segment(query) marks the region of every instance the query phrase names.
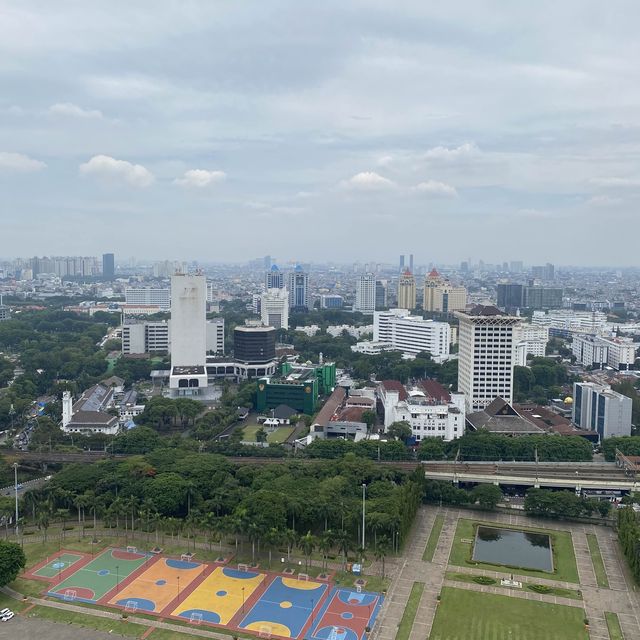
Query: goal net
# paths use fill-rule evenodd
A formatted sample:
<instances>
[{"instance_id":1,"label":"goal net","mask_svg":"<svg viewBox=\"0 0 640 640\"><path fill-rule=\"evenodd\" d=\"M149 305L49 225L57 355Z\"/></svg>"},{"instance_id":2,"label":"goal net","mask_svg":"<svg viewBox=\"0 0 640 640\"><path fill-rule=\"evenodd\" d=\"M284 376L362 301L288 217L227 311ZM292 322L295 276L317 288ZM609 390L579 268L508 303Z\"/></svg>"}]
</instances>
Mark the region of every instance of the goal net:
<instances>
[{"instance_id":1,"label":"goal net","mask_svg":"<svg viewBox=\"0 0 640 640\"><path fill-rule=\"evenodd\" d=\"M135 546L127 546L126 549L127 552L130 553L134 554L137 553L137 547Z\"/></svg>"},{"instance_id":2,"label":"goal net","mask_svg":"<svg viewBox=\"0 0 640 640\"><path fill-rule=\"evenodd\" d=\"M272 635L272 627L269 625L261 625L259 628L259 637L262 638L270 639Z\"/></svg>"},{"instance_id":3,"label":"goal net","mask_svg":"<svg viewBox=\"0 0 640 640\"><path fill-rule=\"evenodd\" d=\"M63 599L66 601L72 601L76 598L77 594L77 591L75 590L70 589L66 589L63 595Z\"/></svg>"},{"instance_id":4,"label":"goal net","mask_svg":"<svg viewBox=\"0 0 640 640\"><path fill-rule=\"evenodd\" d=\"M239 563L237 566L238 566L238 571L247 572L249 571L249 567L248 564Z\"/></svg>"},{"instance_id":5,"label":"goal net","mask_svg":"<svg viewBox=\"0 0 640 640\"><path fill-rule=\"evenodd\" d=\"M331 631L327 639L328 640L338 640L339 637L338 628L339 627L333 626Z\"/></svg>"},{"instance_id":6,"label":"goal net","mask_svg":"<svg viewBox=\"0 0 640 640\"><path fill-rule=\"evenodd\" d=\"M137 611L138 607L138 602L135 600L128 600L125 605L125 611L129 613L134 613Z\"/></svg>"},{"instance_id":7,"label":"goal net","mask_svg":"<svg viewBox=\"0 0 640 640\"><path fill-rule=\"evenodd\" d=\"M199 612L191 612L189 622L192 624L196 625L200 625L202 623L203 619L203 614Z\"/></svg>"},{"instance_id":8,"label":"goal net","mask_svg":"<svg viewBox=\"0 0 640 640\"><path fill-rule=\"evenodd\" d=\"M305 573L299 573L297 578L298 580L307 581L309 580L309 575Z\"/></svg>"}]
</instances>

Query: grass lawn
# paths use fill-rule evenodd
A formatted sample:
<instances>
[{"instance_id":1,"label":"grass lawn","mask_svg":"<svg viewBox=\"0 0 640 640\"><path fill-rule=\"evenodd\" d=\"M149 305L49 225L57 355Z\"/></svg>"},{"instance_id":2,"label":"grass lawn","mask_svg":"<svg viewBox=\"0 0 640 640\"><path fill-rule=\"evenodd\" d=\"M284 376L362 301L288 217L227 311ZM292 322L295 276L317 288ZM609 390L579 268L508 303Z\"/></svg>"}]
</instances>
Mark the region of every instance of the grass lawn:
<instances>
[{"instance_id":1,"label":"grass lawn","mask_svg":"<svg viewBox=\"0 0 640 640\"><path fill-rule=\"evenodd\" d=\"M609 584L596 535L591 533L587 533L587 541L598 586L600 587L609 588Z\"/></svg>"},{"instance_id":2,"label":"grass lawn","mask_svg":"<svg viewBox=\"0 0 640 640\"><path fill-rule=\"evenodd\" d=\"M283 426L275 428L272 432L266 429L267 433L267 442L277 444L284 442L294 431L294 427L290 426ZM260 429L262 425L249 425L243 428L243 439L248 442L256 442L256 434Z\"/></svg>"},{"instance_id":3,"label":"grass lawn","mask_svg":"<svg viewBox=\"0 0 640 640\"><path fill-rule=\"evenodd\" d=\"M442 599L437 611L429 640L588 640L589 636L584 624L585 613L582 608L544 603L505 596L445 587L442 591Z\"/></svg>"},{"instance_id":4,"label":"grass lawn","mask_svg":"<svg viewBox=\"0 0 640 640\"><path fill-rule=\"evenodd\" d=\"M605 612L605 617L609 633L610 640L625 640L619 621L618 617L616 613L609 612Z\"/></svg>"},{"instance_id":5,"label":"grass lawn","mask_svg":"<svg viewBox=\"0 0 640 640\"><path fill-rule=\"evenodd\" d=\"M137 638L141 637L147 629L147 627L129 622L104 618L41 606L36 606L27 613L27 617L36 617L50 620L54 622L66 624L72 624L91 629Z\"/></svg>"},{"instance_id":6,"label":"grass lawn","mask_svg":"<svg viewBox=\"0 0 640 640\"><path fill-rule=\"evenodd\" d=\"M511 573L533 577L541 577L575 583L579 583L579 580L571 534L567 531L548 530L539 528L510 526L502 523L485 522L461 518L457 524L454 541L449 559L449 564L460 566L473 566L498 572ZM472 560L473 543L462 542L462 540L475 540L476 525L487 525L487 526L544 533L550 536L553 551L554 573L501 565L495 565Z\"/></svg>"},{"instance_id":7,"label":"grass lawn","mask_svg":"<svg viewBox=\"0 0 640 640\"><path fill-rule=\"evenodd\" d=\"M376 592L380 593L388 589L390 581L388 577L383 578L379 575L372 575L364 574L361 576L357 576L351 573L339 571L334 575L334 582L339 586L350 587L354 587L355 581L360 578L365 579L366 583L362 590Z\"/></svg>"},{"instance_id":8,"label":"grass lawn","mask_svg":"<svg viewBox=\"0 0 640 640\"><path fill-rule=\"evenodd\" d=\"M543 594L546 595L569 598L578 600L582 600L582 597L578 590L567 589L556 587L551 587L549 592ZM464 573L446 572L445 579L474 584L479 584L473 579L474 575ZM535 589L530 588L536 584L535 582L523 582L523 588L536 593ZM500 580L496 579L495 583L489 586L501 587ZM506 589L510 587L503 587Z\"/></svg>"},{"instance_id":9,"label":"grass lawn","mask_svg":"<svg viewBox=\"0 0 640 640\"><path fill-rule=\"evenodd\" d=\"M396 635L396 640L408 640L417 611L424 589L424 583L418 582L414 582Z\"/></svg>"},{"instance_id":10,"label":"grass lawn","mask_svg":"<svg viewBox=\"0 0 640 640\"><path fill-rule=\"evenodd\" d=\"M442 514L438 514L435 519L423 555L423 561L432 561L443 526L444 521L444 517Z\"/></svg>"}]
</instances>

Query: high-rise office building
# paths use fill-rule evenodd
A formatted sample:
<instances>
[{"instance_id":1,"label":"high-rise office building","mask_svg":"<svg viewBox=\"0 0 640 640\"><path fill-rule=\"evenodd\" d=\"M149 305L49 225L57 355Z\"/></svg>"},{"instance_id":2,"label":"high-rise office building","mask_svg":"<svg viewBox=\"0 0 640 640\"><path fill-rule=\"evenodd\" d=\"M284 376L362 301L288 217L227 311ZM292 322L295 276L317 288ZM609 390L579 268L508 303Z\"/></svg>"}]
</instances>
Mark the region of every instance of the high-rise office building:
<instances>
[{"instance_id":1,"label":"high-rise office building","mask_svg":"<svg viewBox=\"0 0 640 640\"><path fill-rule=\"evenodd\" d=\"M261 294L260 312L262 324L266 326L271 326L277 329L289 329L289 294L286 289L274 288L270 288Z\"/></svg>"},{"instance_id":2,"label":"high-rise office building","mask_svg":"<svg viewBox=\"0 0 640 640\"><path fill-rule=\"evenodd\" d=\"M526 286L523 292L523 305L525 308L537 310L557 309L562 307L563 303L563 288L535 286Z\"/></svg>"},{"instance_id":3,"label":"high-rise office building","mask_svg":"<svg viewBox=\"0 0 640 640\"><path fill-rule=\"evenodd\" d=\"M415 279L412 273L407 269L400 275L398 283L397 306L400 308L412 310L416 308L416 290Z\"/></svg>"},{"instance_id":4,"label":"high-rise office building","mask_svg":"<svg viewBox=\"0 0 640 640\"><path fill-rule=\"evenodd\" d=\"M376 283L375 276L370 273L360 276L356 284L356 294L354 307L354 311L358 311L367 314L374 314L376 303Z\"/></svg>"},{"instance_id":5,"label":"high-rise office building","mask_svg":"<svg viewBox=\"0 0 640 640\"><path fill-rule=\"evenodd\" d=\"M125 300L127 304L144 305L157 305L163 309L169 309L171 296L170 290L166 288L144 287L127 287L125 290Z\"/></svg>"},{"instance_id":6,"label":"high-rise office building","mask_svg":"<svg viewBox=\"0 0 640 640\"><path fill-rule=\"evenodd\" d=\"M572 412L572 420L576 426L582 429L597 431L600 436L600 440L616 436L627 436L631 435L632 419L632 399L614 391L609 387L590 382L574 383L574 394Z\"/></svg>"},{"instance_id":7,"label":"high-rise office building","mask_svg":"<svg viewBox=\"0 0 640 640\"><path fill-rule=\"evenodd\" d=\"M405 255L403 254L401 254L399 258L399 271L402 273L404 271L405 267Z\"/></svg>"},{"instance_id":8,"label":"high-rise office building","mask_svg":"<svg viewBox=\"0 0 640 640\"><path fill-rule=\"evenodd\" d=\"M264 286L265 290L274 289L284 289L284 274L280 270L277 265L273 264L267 269L265 273L265 281Z\"/></svg>"},{"instance_id":9,"label":"high-rise office building","mask_svg":"<svg viewBox=\"0 0 640 640\"><path fill-rule=\"evenodd\" d=\"M289 305L291 309L308 310L310 306L309 289L309 279L308 275L303 269L301 265L297 265L292 273L288 273Z\"/></svg>"},{"instance_id":10,"label":"high-rise office building","mask_svg":"<svg viewBox=\"0 0 640 640\"><path fill-rule=\"evenodd\" d=\"M115 259L113 253L105 253L102 257L102 274L104 279L110 281L115 278Z\"/></svg>"},{"instance_id":11,"label":"high-rise office building","mask_svg":"<svg viewBox=\"0 0 640 640\"><path fill-rule=\"evenodd\" d=\"M414 272L414 256L413 254L409 254L409 269L413 274Z\"/></svg>"},{"instance_id":12,"label":"high-rise office building","mask_svg":"<svg viewBox=\"0 0 640 640\"><path fill-rule=\"evenodd\" d=\"M343 296L336 294L324 294L320 296L320 307L323 309L339 309L343 307L344 301Z\"/></svg>"},{"instance_id":13,"label":"high-rise office building","mask_svg":"<svg viewBox=\"0 0 640 640\"><path fill-rule=\"evenodd\" d=\"M375 289L375 306L376 310L381 310L386 309L388 305L387 286L387 282L382 280L376 280Z\"/></svg>"},{"instance_id":14,"label":"high-rise office building","mask_svg":"<svg viewBox=\"0 0 640 640\"><path fill-rule=\"evenodd\" d=\"M531 275L535 278L545 281L553 281L555 278L555 269L554 265L550 263L546 263L545 265L531 267Z\"/></svg>"},{"instance_id":15,"label":"high-rise office building","mask_svg":"<svg viewBox=\"0 0 640 640\"><path fill-rule=\"evenodd\" d=\"M466 308L467 298L467 291L465 287L459 286L455 286L441 276L435 268L425 277L424 288L424 293L423 310L431 312L445 313L463 310Z\"/></svg>"},{"instance_id":16,"label":"high-rise office building","mask_svg":"<svg viewBox=\"0 0 640 640\"><path fill-rule=\"evenodd\" d=\"M236 360L246 364L261 364L269 362L275 359L276 330L272 327L237 326L234 330L234 356Z\"/></svg>"},{"instance_id":17,"label":"high-rise office building","mask_svg":"<svg viewBox=\"0 0 640 640\"><path fill-rule=\"evenodd\" d=\"M482 410L498 396L512 404L513 398L514 343L514 329L521 319L503 313L495 307L478 305L471 310L454 314L459 320L459 354L458 391L465 394L468 411Z\"/></svg>"},{"instance_id":18,"label":"high-rise office building","mask_svg":"<svg viewBox=\"0 0 640 640\"><path fill-rule=\"evenodd\" d=\"M265 271L271 270L270 269L272 265L272 260L270 255L266 255L263 259L263 266Z\"/></svg>"},{"instance_id":19,"label":"high-rise office building","mask_svg":"<svg viewBox=\"0 0 640 640\"><path fill-rule=\"evenodd\" d=\"M524 301L523 294L524 287L522 284L506 283L499 283L497 286L497 305L500 309L507 310L514 310L522 308Z\"/></svg>"},{"instance_id":20,"label":"high-rise office building","mask_svg":"<svg viewBox=\"0 0 640 640\"><path fill-rule=\"evenodd\" d=\"M207 387L206 356L207 347L206 330L206 280L203 274L194 274L176 273L171 278L171 322L170 326L171 360L170 389L177 389L180 395L198 395L197 388Z\"/></svg>"}]
</instances>

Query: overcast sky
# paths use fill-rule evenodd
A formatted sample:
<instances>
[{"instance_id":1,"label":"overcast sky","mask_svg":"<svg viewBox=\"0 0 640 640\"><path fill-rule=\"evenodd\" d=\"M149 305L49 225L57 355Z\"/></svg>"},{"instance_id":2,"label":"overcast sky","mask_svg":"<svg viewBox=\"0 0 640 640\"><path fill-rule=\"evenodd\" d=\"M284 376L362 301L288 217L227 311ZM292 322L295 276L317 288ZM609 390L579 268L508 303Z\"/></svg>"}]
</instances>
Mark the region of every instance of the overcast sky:
<instances>
[{"instance_id":1,"label":"overcast sky","mask_svg":"<svg viewBox=\"0 0 640 640\"><path fill-rule=\"evenodd\" d=\"M118 256L239 261L265 254L302 260L395 261L399 253L415 253L417 263L453 263L468 257L493 262L518 259L531 263L638 265L640 187L640 2L630 1L435 1L281 0L127 1L0 0L0 255L93 254L114 250Z\"/></svg>"}]
</instances>

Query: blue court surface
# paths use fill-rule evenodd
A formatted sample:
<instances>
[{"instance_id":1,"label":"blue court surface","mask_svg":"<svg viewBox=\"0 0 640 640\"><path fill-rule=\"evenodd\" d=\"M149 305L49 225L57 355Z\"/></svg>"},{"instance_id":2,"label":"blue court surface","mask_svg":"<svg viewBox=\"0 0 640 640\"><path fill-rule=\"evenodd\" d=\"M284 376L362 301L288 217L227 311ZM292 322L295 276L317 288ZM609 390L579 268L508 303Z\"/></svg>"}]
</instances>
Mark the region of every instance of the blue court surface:
<instances>
[{"instance_id":1,"label":"blue court surface","mask_svg":"<svg viewBox=\"0 0 640 640\"><path fill-rule=\"evenodd\" d=\"M239 628L257 632L266 632L277 636L295 638L299 636L311 618L313 610L318 610L319 604L329 588L326 584L310 581L305 581L277 576L249 612L239 624Z\"/></svg>"}]
</instances>

